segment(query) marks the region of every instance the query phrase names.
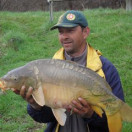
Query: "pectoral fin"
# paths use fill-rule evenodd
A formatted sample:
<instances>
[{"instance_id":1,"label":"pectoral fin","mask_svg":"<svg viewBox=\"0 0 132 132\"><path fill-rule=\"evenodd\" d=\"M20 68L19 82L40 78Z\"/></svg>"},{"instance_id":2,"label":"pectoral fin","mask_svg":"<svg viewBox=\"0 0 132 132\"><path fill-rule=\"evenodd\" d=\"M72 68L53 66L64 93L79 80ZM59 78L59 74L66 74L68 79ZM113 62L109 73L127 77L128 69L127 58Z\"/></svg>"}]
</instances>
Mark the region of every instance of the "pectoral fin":
<instances>
[{"instance_id":1,"label":"pectoral fin","mask_svg":"<svg viewBox=\"0 0 132 132\"><path fill-rule=\"evenodd\" d=\"M101 118L103 113L103 112L101 108L96 106L93 106L92 104L92 108Z\"/></svg>"},{"instance_id":2,"label":"pectoral fin","mask_svg":"<svg viewBox=\"0 0 132 132\"><path fill-rule=\"evenodd\" d=\"M66 116L65 111L67 110L60 108L58 109L52 109L54 115L56 119L61 126L65 126L64 125L66 121Z\"/></svg>"},{"instance_id":3,"label":"pectoral fin","mask_svg":"<svg viewBox=\"0 0 132 132\"><path fill-rule=\"evenodd\" d=\"M45 100L43 90L41 86L39 86L39 88L34 90L32 95L34 99L40 106L44 106L45 104Z\"/></svg>"}]
</instances>

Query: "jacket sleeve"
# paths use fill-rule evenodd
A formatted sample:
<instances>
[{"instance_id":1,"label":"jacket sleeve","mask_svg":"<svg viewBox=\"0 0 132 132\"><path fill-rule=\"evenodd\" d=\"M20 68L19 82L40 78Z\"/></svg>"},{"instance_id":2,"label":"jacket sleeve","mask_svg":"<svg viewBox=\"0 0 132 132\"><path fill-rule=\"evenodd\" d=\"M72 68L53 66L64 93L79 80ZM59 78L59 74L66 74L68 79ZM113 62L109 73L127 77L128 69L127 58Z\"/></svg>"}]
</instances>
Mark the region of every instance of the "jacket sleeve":
<instances>
[{"instance_id":1,"label":"jacket sleeve","mask_svg":"<svg viewBox=\"0 0 132 132\"><path fill-rule=\"evenodd\" d=\"M33 108L32 107L29 103L27 106L27 111L30 116L36 121L41 123L45 123L52 122L56 121L56 120L52 112L51 108L50 108L46 106L42 107L42 109L40 110L36 110Z\"/></svg>"},{"instance_id":2,"label":"jacket sleeve","mask_svg":"<svg viewBox=\"0 0 132 132\"><path fill-rule=\"evenodd\" d=\"M103 67L102 68L103 71L105 75L106 80L111 87L112 89L113 94L119 98L124 101L124 96L122 87L119 75L116 69L112 63L102 56L100 58L102 62ZM95 113L94 113L91 118L88 118L84 119L89 125L89 129L90 127L91 131L97 131L98 129L98 132L107 132L108 130L107 119L105 113L103 114L102 118L100 117Z\"/></svg>"},{"instance_id":3,"label":"jacket sleeve","mask_svg":"<svg viewBox=\"0 0 132 132\"><path fill-rule=\"evenodd\" d=\"M122 86L119 75L117 70L112 63L102 56L101 55L101 60L103 65L102 69L103 69L106 79L106 80L111 87L112 89L113 94L119 98L123 101L126 101L124 99L124 95Z\"/></svg>"}]
</instances>

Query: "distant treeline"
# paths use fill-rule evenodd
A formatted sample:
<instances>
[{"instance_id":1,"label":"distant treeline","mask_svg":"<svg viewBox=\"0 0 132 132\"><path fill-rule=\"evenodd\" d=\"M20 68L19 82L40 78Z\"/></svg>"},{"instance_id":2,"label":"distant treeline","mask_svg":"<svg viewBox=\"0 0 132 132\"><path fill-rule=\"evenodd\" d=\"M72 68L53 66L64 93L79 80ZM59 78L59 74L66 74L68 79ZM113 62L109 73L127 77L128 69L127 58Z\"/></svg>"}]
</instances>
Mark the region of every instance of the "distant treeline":
<instances>
[{"instance_id":1,"label":"distant treeline","mask_svg":"<svg viewBox=\"0 0 132 132\"><path fill-rule=\"evenodd\" d=\"M86 8L90 9L93 8L97 8L101 7L106 8L116 8L125 7L125 0L62 0L57 2L56 0L55 1L53 0L53 7L54 11L57 11L71 9L75 9L82 10ZM0 11L30 11L34 11L41 10L45 11L49 10L49 2L48 4L47 0L0 0Z\"/></svg>"}]
</instances>

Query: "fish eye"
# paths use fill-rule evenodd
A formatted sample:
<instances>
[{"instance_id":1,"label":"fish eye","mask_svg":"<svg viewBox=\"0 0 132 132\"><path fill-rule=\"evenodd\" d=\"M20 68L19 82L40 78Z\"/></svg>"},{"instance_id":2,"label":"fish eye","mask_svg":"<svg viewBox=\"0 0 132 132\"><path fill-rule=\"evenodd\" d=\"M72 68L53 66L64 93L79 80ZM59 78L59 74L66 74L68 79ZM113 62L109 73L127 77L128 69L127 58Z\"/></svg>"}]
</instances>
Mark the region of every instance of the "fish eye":
<instances>
[{"instance_id":1,"label":"fish eye","mask_svg":"<svg viewBox=\"0 0 132 132\"><path fill-rule=\"evenodd\" d=\"M10 75L10 78L15 81L19 80L18 79L18 77L14 75Z\"/></svg>"},{"instance_id":2,"label":"fish eye","mask_svg":"<svg viewBox=\"0 0 132 132\"><path fill-rule=\"evenodd\" d=\"M13 79L15 79L13 80L17 82L18 81L18 77L16 76L15 75Z\"/></svg>"},{"instance_id":3,"label":"fish eye","mask_svg":"<svg viewBox=\"0 0 132 132\"><path fill-rule=\"evenodd\" d=\"M14 78L15 81L17 81L17 78Z\"/></svg>"}]
</instances>

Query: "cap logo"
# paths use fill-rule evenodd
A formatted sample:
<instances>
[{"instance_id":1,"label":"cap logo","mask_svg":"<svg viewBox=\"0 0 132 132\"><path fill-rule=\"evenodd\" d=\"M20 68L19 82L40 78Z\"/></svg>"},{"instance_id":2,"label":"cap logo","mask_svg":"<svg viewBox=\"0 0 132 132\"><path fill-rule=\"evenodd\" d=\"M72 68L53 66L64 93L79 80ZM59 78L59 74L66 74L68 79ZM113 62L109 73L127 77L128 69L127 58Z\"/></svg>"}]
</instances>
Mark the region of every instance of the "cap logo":
<instances>
[{"instance_id":1,"label":"cap logo","mask_svg":"<svg viewBox=\"0 0 132 132\"><path fill-rule=\"evenodd\" d=\"M75 19L75 15L73 14L67 14L66 18L69 20L74 20Z\"/></svg>"}]
</instances>

